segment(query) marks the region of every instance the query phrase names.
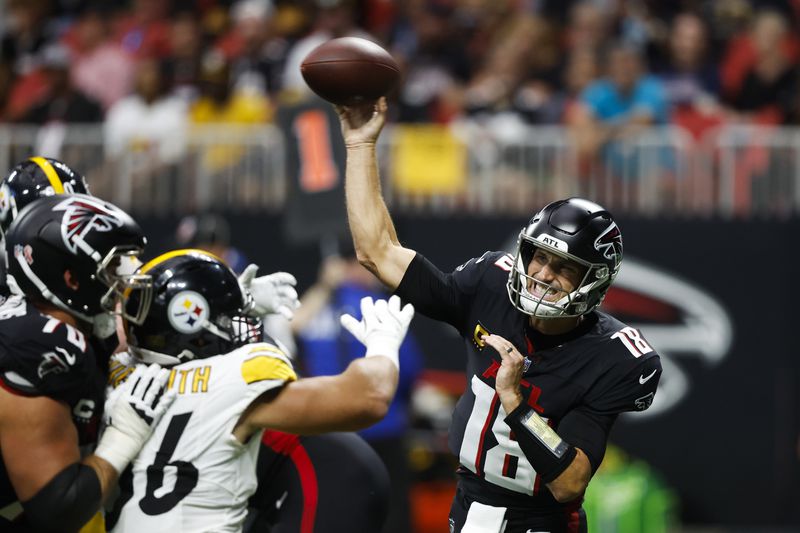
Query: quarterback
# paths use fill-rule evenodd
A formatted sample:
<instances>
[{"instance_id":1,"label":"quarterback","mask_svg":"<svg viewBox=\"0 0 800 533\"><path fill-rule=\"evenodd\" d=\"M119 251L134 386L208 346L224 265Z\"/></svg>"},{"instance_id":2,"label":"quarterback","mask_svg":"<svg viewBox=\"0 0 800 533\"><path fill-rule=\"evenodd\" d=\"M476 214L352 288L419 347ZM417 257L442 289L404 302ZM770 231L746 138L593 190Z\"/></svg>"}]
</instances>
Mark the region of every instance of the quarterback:
<instances>
[{"instance_id":1,"label":"quarterback","mask_svg":"<svg viewBox=\"0 0 800 533\"><path fill-rule=\"evenodd\" d=\"M345 190L349 223L359 261L384 283L426 315L454 326L466 342L467 387L457 404L450 429L450 449L459 459L457 492L450 510L450 532L521 533L532 531L585 531L586 521L581 505L583 493L603 458L609 432L620 412L646 409L652 401L661 372L660 357L639 332L597 309L621 266L623 236L609 211L586 199L572 198L547 204L521 229L515 254L490 251L469 260L450 273L442 272L422 255L401 245L381 195L375 144L385 120L386 102L382 98L377 104L338 108L347 154Z\"/></svg>"}]
</instances>

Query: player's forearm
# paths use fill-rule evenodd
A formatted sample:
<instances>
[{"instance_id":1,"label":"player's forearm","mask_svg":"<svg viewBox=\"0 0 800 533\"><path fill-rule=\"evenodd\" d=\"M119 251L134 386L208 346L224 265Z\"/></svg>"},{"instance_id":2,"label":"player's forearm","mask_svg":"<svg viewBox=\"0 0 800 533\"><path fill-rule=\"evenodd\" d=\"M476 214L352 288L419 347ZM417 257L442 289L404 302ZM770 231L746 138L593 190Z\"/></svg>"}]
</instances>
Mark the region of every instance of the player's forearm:
<instances>
[{"instance_id":1,"label":"player's forearm","mask_svg":"<svg viewBox=\"0 0 800 533\"><path fill-rule=\"evenodd\" d=\"M517 403L517 407L506 417L505 421L514 432L521 449L528 460L538 473L557 501L566 502L577 498L585 490L591 476L591 468L587 457L582 451L566 442L534 411L526 405Z\"/></svg>"},{"instance_id":2,"label":"player's forearm","mask_svg":"<svg viewBox=\"0 0 800 533\"><path fill-rule=\"evenodd\" d=\"M581 449L576 448L576 455L566 470L562 473L554 480L546 485L553 495L556 500L560 502L566 502L574 500L583 494L591 478L591 467L588 458Z\"/></svg>"},{"instance_id":3,"label":"player's forearm","mask_svg":"<svg viewBox=\"0 0 800 533\"><path fill-rule=\"evenodd\" d=\"M348 219L356 251L360 260L374 264L389 246L398 244L396 232L387 208L381 194L381 189L374 144L361 144L348 148L345 190L346 194ZM381 265L370 266L365 264L373 273Z\"/></svg>"},{"instance_id":4,"label":"player's forearm","mask_svg":"<svg viewBox=\"0 0 800 533\"><path fill-rule=\"evenodd\" d=\"M396 365L389 358L381 356L372 356L357 359L353 361L342 375L344 383L343 393L358 397L355 401L353 422L359 425L359 429L369 426L379 421L385 416L392 401L397 388L399 377L399 371ZM357 394L352 393L359 390Z\"/></svg>"},{"instance_id":5,"label":"player's forearm","mask_svg":"<svg viewBox=\"0 0 800 533\"><path fill-rule=\"evenodd\" d=\"M318 433L334 431L357 431L375 424L385 416L396 390L399 377L397 367L386 357L365 357L354 360L341 375L330 378L334 381L328 389L324 403L319 406L325 414L315 423L313 429L304 433Z\"/></svg>"},{"instance_id":6,"label":"player's forearm","mask_svg":"<svg viewBox=\"0 0 800 533\"><path fill-rule=\"evenodd\" d=\"M105 501L111 491L116 485L119 475L115 468L107 461L94 455L89 455L82 460L82 464L91 467L97 475L101 488L102 500Z\"/></svg>"},{"instance_id":7,"label":"player's forearm","mask_svg":"<svg viewBox=\"0 0 800 533\"><path fill-rule=\"evenodd\" d=\"M382 357L357 358L341 375L306 378L290 383L274 398L267 398L254 403L233 432L244 443L255 431L268 428L288 433L307 435L336 431L356 431L374 424L385 416L397 386L398 370L390 359Z\"/></svg>"}]
</instances>

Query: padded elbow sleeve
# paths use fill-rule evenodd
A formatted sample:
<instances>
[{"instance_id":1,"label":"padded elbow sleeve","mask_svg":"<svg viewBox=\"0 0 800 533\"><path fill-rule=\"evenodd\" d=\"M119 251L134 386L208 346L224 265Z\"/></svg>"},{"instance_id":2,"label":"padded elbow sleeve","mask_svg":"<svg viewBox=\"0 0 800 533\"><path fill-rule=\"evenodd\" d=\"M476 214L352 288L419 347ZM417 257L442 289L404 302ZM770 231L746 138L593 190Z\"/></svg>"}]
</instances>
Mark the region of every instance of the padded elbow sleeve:
<instances>
[{"instance_id":1,"label":"padded elbow sleeve","mask_svg":"<svg viewBox=\"0 0 800 533\"><path fill-rule=\"evenodd\" d=\"M100 481L94 470L90 467L79 463L75 463L67 467L55 476L29 500L23 503L26 521L38 531L69 532L78 531L100 508L102 496Z\"/></svg>"}]
</instances>

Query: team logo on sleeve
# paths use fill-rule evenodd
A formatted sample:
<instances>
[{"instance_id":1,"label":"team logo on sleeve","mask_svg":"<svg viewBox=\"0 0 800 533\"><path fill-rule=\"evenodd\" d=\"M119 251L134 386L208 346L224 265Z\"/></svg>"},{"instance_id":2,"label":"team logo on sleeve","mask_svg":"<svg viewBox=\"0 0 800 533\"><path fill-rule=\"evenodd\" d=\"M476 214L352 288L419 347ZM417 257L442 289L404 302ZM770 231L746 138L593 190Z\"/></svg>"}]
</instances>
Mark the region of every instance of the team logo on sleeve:
<instances>
[{"instance_id":1,"label":"team logo on sleeve","mask_svg":"<svg viewBox=\"0 0 800 533\"><path fill-rule=\"evenodd\" d=\"M637 399L633 402L637 411L643 411L649 408L653 401L654 397L654 393L652 392Z\"/></svg>"},{"instance_id":2,"label":"team logo on sleeve","mask_svg":"<svg viewBox=\"0 0 800 533\"><path fill-rule=\"evenodd\" d=\"M56 205L53 210L64 211L61 228L62 237L66 247L73 253L77 253L78 240L83 241L86 235L92 231L107 232L123 225L120 215L121 211L108 205L90 198L70 198Z\"/></svg>"},{"instance_id":3,"label":"team logo on sleeve","mask_svg":"<svg viewBox=\"0 0 800 533\"><path fill-rule=\"evenodd\" d=\"M209 316L209 306L207 300L200 294L194 291L186 291L178 292L172 299L168 307L168 319L171 325L178 331L182 333L194 333L200 330Z\"/></svg>"}]
</instances>

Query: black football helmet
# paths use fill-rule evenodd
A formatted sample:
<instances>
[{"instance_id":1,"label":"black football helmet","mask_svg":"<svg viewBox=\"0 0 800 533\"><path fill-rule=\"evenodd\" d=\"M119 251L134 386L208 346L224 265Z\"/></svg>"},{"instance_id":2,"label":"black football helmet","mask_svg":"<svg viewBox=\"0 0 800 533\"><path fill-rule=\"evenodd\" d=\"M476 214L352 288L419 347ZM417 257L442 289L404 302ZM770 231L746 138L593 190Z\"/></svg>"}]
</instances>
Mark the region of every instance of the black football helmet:
<instances>
[{"instance_id":1,"label":"black football helmet","mask_svg":"<svg viewBox=\"0 0 800 533\"><path fill-rule=\"evenodd\" d=\"M96 326L98 317L108 324L109 313L117 313L117 303L136 293L138 307L125 306L122 311L127 319L133 322L141 322L146 315L149 302L150 281L148 277L135 275L135 271L141 264L138 258L147 242L138 224L126 213L112 204L87 195L65 194L41 198L26 206L18 215L9 228L5 242L9 275L13 276L21 292L31 299L46 301ZM70 288L65 271L70 271L70 281L78 284L78 289Z\"/></svg>"},{"instance_id":2,"label":"black football helmet","mask_svg":"<svg viewBox=\"0 0 800 533\"><path fill-rule=\"evenodd\" d=\"M205 251L190 249L183 249L165 253L142 266L138 272L152 278L153 295L148 316L142 324L128 323L126 329L128 343L132 354L142 361L170 366L194 359L224 354L240 346L261 340L261 324L259 320L246 315L252 304L252 297L242 289L236 276L219 258ZM138 307L138 296L133 296L126 301L133 311Z\"/></svg>"},{"instance_id":3,"label":"black football helmet","mask_svg":"<svg viewBox=\"0 0 800 533\"><path fill-rule=\"evenodd\" d=\"M519 234L515 259L507 284L508 295L513 305L523 313L541 318L575 317L592 311L600 304L619 270L622 259L623 249L621 233L611 214L599 205L581 198L570 198L548 204L532 218ZM574 291L555 301L544 300L549 291L545 291L542 296L534 296L529 290L529 285L533 283L533 278L528 275L528 267L537 248L543 249L553 254L573 261L586 268L585 275Z\"/></svg>"},{"instance_id":4,"label":"black football helmet","mask_svg":"<svg viewBox=\"0 0 800 533\"><path fill-rule=\"evenodd\" d=\"M0 230L5 235L11 223L25 206L38 198L60 194L70 194L75 193L90 194L84 177L62 162L54 159L36 156L25 160L15 166L0 184Z\"/></svg>"}]
</instances>

